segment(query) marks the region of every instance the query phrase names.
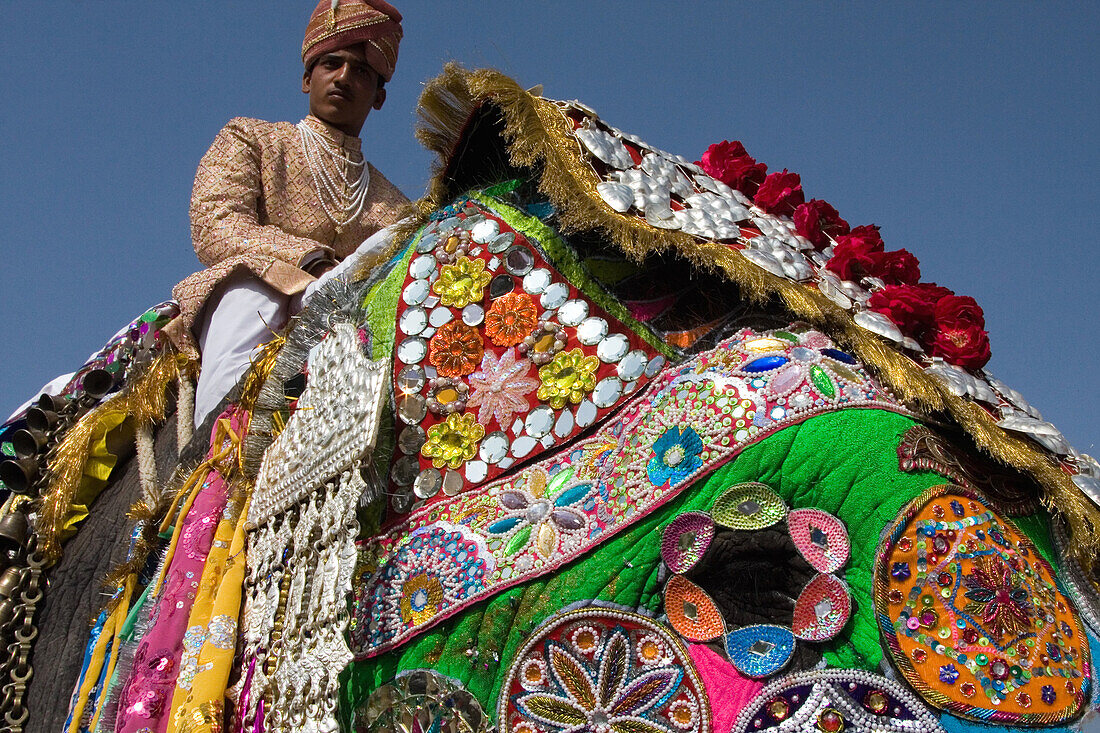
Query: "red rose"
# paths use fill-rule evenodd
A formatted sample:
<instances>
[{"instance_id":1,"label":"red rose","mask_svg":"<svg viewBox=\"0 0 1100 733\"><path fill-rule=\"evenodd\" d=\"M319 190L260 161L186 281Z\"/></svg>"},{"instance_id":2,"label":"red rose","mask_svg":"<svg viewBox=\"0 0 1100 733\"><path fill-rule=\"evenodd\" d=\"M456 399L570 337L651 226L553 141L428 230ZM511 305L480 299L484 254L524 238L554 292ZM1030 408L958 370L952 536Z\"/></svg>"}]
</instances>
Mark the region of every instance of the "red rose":
<instances>
[{"instance_id":1,"label":"red rose","mask_svg":"<svg viewBox=\"0 0 1100 733\"><path fill-rule=\"evenodd\" d=\"M928 347L931 354L942 358L949 363L965 368L976 369L983 367L989 360L991 355L988 334L977 324L960 321L956 324L940 326Z\"/></svg>"},{"instance_id":2,"label":"red rose","mask_svg":"<svg viewBox=\"0 0 1100 733\"><path fill-rule=\"evenodd\" d=\"M952 291L932 283L911 285L889 285L871 295L867 303L868 308L887 316L907 335L911 336L919 341L933 325L935 306L941 298L953 295Z\"/></svg>"},{"instance_id":3,"label":"red rose","mask_svg":"<svg viewBox=\"0 0 1100 733\"><path fill-rule=\"evenodd\" d=\"M873 251L883 252L884 246L883 241L879 233L879 227L875 225L862 225L853 229L848 233L844 233L837 237L837 243L840 244L847 242L863 241L870 245L874 245L878 248Z\"/></svg>"},{"instance_id":4,"label":"red rose","mask_svg":"<svg viewBox=\"0 0 1100 733\"><path fill-rule=\"evenodd\" d=\"M848 223L840 217L836 209L828 203L822 200L813 199L800 205L795 210L793 217L797 232L811 242L816 248L820 249L827 245L830 239L842 235L848 234L850 229Z\"/></svg>"},{"instance_id":5,"label":"red rose","mask_svg":"<svg viewBox=\"0 0 1100 733\"><path fill-rule=\"evenodd\" d=\"M913 285L919 282L920 278L919 261L905 249L878 254L872 275L881 279L888 285Z\"/></svg>"},{"instance_id":6,"label":"red rose","mask_svg":"<svg viewBox=\"0 0 1100 733\"><path fill-rule=\"evenodd\" d=\"M697 163L707 174L731 187L751 195L765 178L767 167L750 156L739 141L724 141L720 143L712 144Z\"/></svg>"},{"instance_id":7,"label":"red rose","mask_svg":"<svg viewBox=\"0 0 1100 733\"><path fill-rule=\"evenodd\" d=\"M990 359L990 348L982 309L972 297L951 295L940 298L934 309L935 331L928 334L926 346L932 355L941 357L950 363L967 368L982 368Z\"/></svg>"},{"instance_id":8,"label":"red rose","mask_svg":"<svg viewBox=\"0 0 1100 733\"><path fill-rule=\"evenodd\" d=\"M805 201L798 174L789 172L785 169L781 172L773 172L766 177L755 194L754 201L757 205L769 213L782 214L791 214L794 209Z\"/></svg>"},{"instance_id":9,"label":"red rose","mask_svg":"<svg viewBox=\"0 0 1100 733\"><path fill-rule=\"evenodd\" d=\"M883 245L881 241L874 243L869 240L842 236L833 249L833 254L825 267L843 279L858 282L862 276L875 274L878 258L881 254Z\"/></svg>"},{"instance_id":10,"label":"red rose","mask_svg":"<svg viewBox=\"0 0 1100 733\"><path fill-rule=\"evenodd\" d=\"M937 303L934 312L934 318L938 325L974 325L984 329L985 325L983 310L972 297L951 295L940 299Z\"/></svg>"}]
</instances>

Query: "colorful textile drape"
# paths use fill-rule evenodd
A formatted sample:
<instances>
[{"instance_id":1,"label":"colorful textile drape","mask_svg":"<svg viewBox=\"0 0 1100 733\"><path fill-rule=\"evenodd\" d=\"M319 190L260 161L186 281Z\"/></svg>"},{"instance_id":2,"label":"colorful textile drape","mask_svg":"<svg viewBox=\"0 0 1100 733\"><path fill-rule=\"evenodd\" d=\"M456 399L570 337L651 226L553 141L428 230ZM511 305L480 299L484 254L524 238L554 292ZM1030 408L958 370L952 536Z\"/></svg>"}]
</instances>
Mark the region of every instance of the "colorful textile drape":
<instances>
[{"instance_id":1,"label":"colorful textile drape","mask_svg":"<svg viewBox=\"0 0 1100 733\"><path fill-rule=\"evenodd\" d=\"M229 491L225 476L229 472L223 463L229 457L235 460L247 415L231 407L217 419L208 459L194 473L181 492L185 499L157 583L160 594L150 614L151 627L137 647L130 676L122 692L115 730L119 733L137 733L142 730L163 733L167 730L172 711L173 695L178 679L188 680L197 668L198 651L205 639L196 641L202 631L191 633L190 624L203 580L209 578L212 588L219 584L206 570L219 574L228 554L228 541L233 532L226 534L223 526ZM209 612L210 601L205 599L197 613L201 616Z\"/></svg>"}]
</instances>

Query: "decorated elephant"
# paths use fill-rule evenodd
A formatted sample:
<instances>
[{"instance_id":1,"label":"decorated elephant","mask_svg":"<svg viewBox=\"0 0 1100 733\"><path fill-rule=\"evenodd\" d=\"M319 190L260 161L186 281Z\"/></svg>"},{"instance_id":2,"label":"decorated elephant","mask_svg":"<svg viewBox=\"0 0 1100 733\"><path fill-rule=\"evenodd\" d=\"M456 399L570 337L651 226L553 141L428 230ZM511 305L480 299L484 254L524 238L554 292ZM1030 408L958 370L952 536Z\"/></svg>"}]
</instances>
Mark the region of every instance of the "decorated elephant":
<instances>
[{"instance_id":1,"label":"decorated elephant","mask_svg":"<svg viewBox=\"0 0 1100 733\"><path fill-rule=\"evenodd\" d=\"M329 284L255 365L167 480L144 460L148 490L133 512L138 527L113 541L126 557L110 576L111 599L86 642L78 678L60 681L71 689L67 731L302 730L517 732L940 731L1032 728L1088 730L1099 721L1091 684L1100 620L1096 567L1100 465L1072 448L1020 395L981 369L981 349L964 349L975 330L929 334L917 308L888 303L888 277L851 264L851 235L826 208L762 192L775 185L741 164L735 181L613 128L581 103L547 100L498 73L449 67L421 96L421 140L440 155L429 193L398 232L387 264ZM75 499L52 482L32 505L35 556L56 564ZM76 424L92 422L114 401L164 393L188 368L128 384ZM137 421L139 433L171 411L171 403ZM35 657L32 692L51 662ZM94 505L74 543L98 521Z\"/></svg>"}]
</instances>

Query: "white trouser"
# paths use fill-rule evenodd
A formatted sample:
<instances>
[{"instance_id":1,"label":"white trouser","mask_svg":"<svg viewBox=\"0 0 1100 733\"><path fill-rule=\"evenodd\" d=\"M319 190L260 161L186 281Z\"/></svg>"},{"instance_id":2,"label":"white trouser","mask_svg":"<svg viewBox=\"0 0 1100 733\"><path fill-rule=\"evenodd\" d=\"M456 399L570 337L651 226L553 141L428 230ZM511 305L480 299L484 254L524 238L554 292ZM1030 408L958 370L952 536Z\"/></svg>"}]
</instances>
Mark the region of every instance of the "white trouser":
<instances>
[{"instance_id":1,"label":"white trouser","mask_svg":"<svg viewBox=\"0 0 1100 733\"><path fill-rule=\"evenodd\" d=\"M234 274L221 283L207 300L194 327L202 355L199 379L196 386L194 424L198 426L242 377L258 354L261 346L275 336L325 282L342 276L366 258L374 257L389 247L392 228L385 228L363 242L354 253L310 285L300 295L288 296L279 292L248 271Z\"/></svg>"}]
</instances>

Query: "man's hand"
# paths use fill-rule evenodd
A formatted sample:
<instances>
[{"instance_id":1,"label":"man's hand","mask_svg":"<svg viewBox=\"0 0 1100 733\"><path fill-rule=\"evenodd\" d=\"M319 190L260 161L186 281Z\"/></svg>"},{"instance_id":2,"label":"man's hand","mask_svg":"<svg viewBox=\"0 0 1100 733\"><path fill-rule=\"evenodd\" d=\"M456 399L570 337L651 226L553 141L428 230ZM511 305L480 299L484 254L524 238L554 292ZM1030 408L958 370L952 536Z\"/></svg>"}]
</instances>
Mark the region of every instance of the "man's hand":
<instances>
[{"instance_id":1,"label":"man's hand","mask_svg":"<svg viewBox=\"0 0 1100 733\"><path fill-rule=\"evenodd\" d=\"M333 269L337 264L334 259L322 258L311 263L305 268L305 271L314 277L320 277L325 273Z\"/></svg>"}]
</instances>

